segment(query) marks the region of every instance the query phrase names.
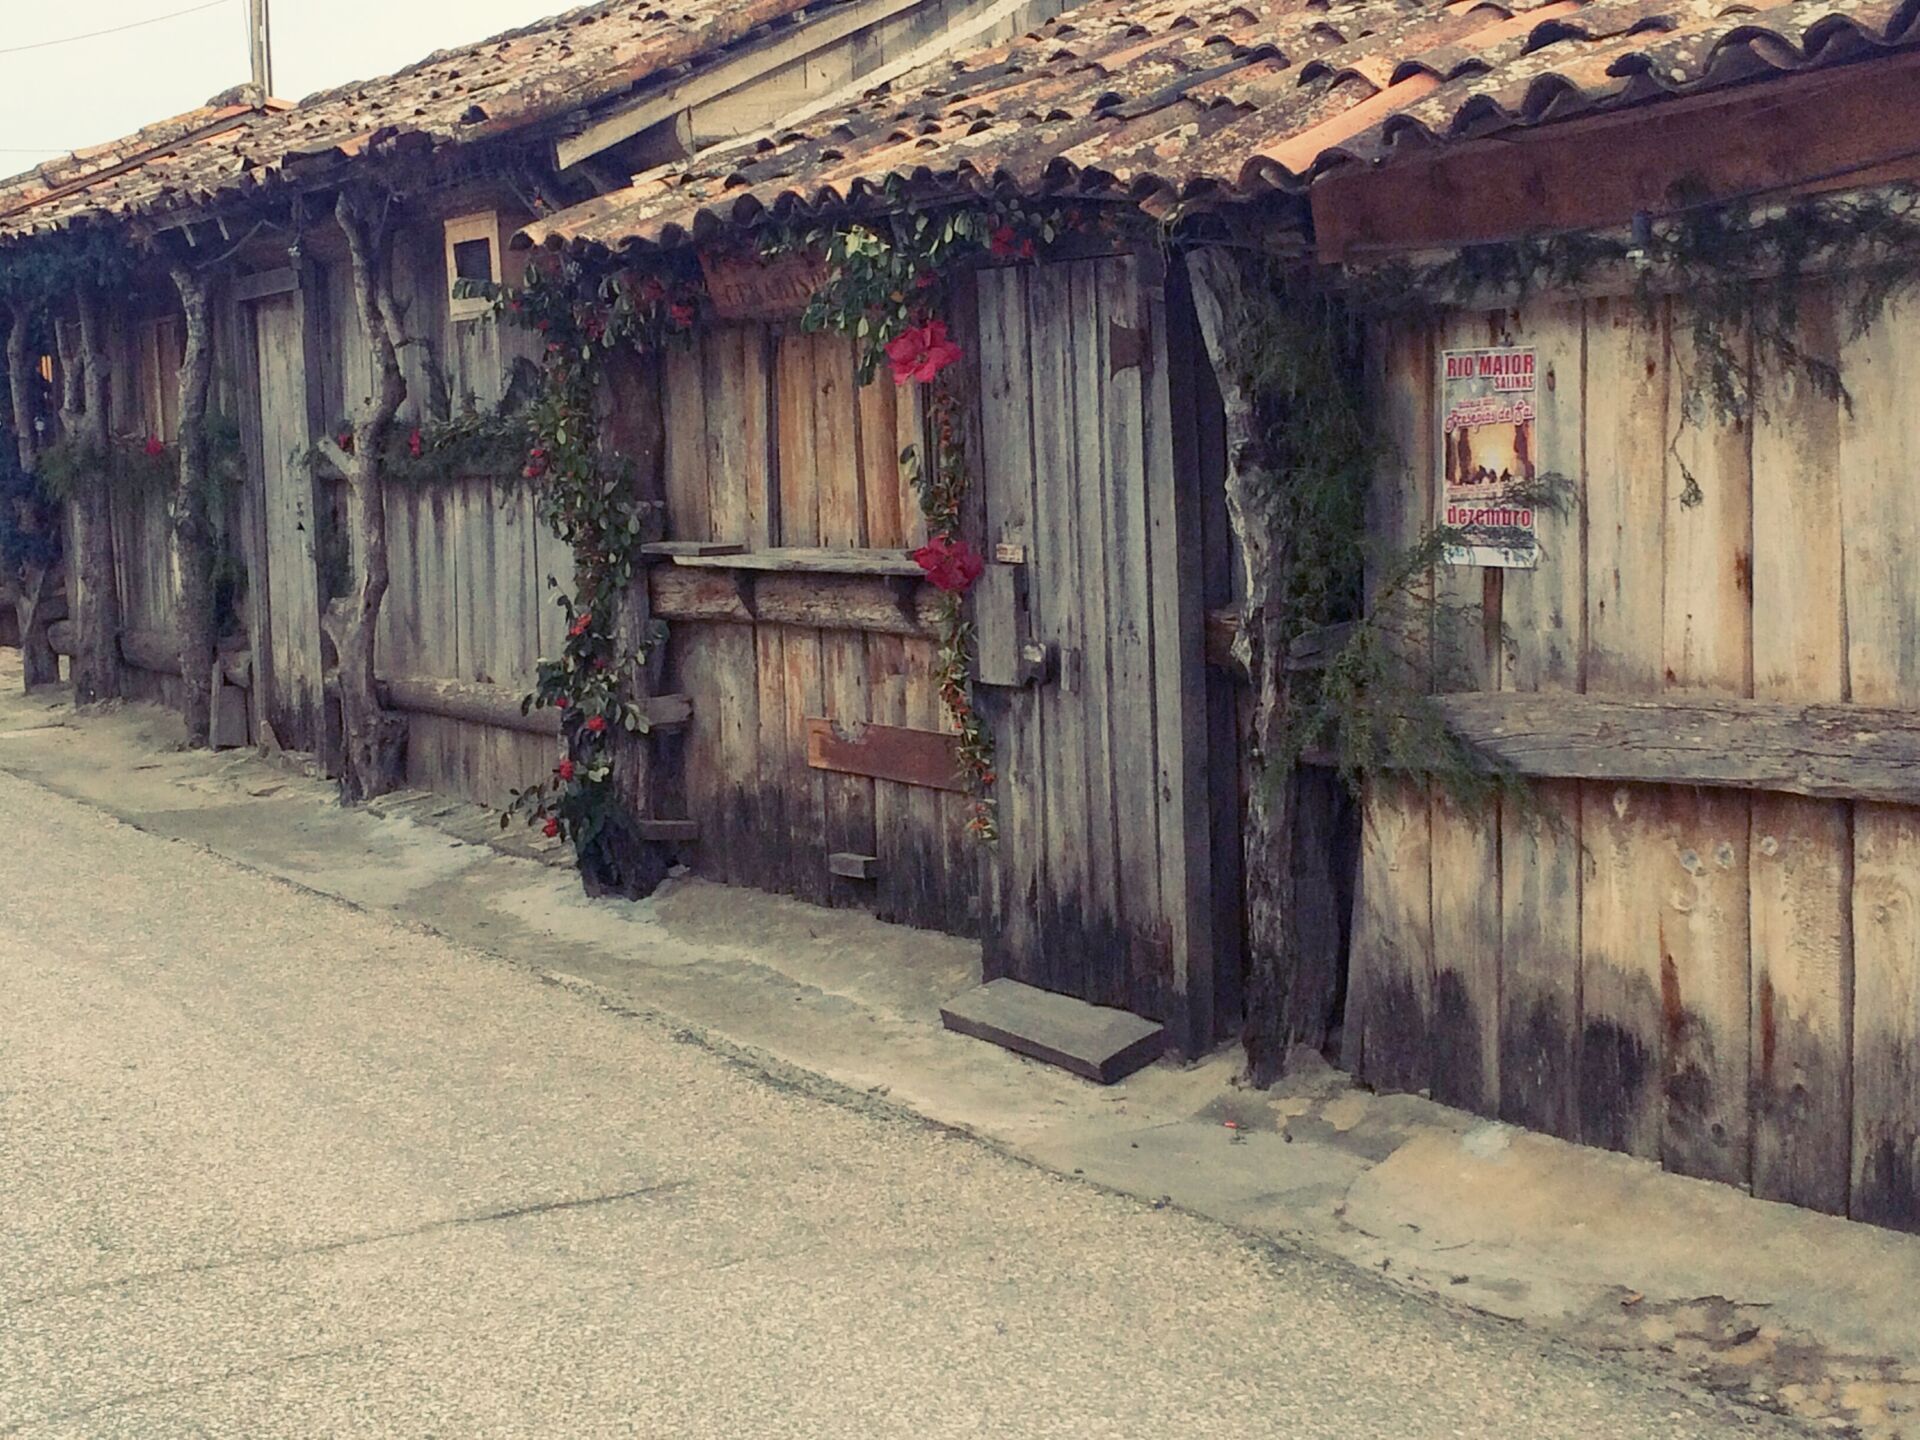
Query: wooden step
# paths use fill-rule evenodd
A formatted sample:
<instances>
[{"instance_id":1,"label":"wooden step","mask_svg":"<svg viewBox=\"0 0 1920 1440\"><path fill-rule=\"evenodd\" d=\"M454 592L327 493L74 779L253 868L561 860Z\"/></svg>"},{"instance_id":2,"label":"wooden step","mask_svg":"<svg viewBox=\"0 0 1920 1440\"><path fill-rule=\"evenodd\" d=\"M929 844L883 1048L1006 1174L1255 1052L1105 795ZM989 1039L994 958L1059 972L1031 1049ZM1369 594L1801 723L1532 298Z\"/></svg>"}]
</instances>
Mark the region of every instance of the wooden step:
<instances>
[{"instance_id":1,"label":"wooden step","mask_svg":"<svg viewBox=\"0 0 1920 1440\"><path fill-rule=\"evenodd\" d=\"M1167 1046L1164 1026L1125 1011L1103 1007L1004 978L988 982L955 998L940 1010L946 1028L1066 1069L1102 1084L1111 1084L1152 1062Z\"/></svg>"}]
</instances>

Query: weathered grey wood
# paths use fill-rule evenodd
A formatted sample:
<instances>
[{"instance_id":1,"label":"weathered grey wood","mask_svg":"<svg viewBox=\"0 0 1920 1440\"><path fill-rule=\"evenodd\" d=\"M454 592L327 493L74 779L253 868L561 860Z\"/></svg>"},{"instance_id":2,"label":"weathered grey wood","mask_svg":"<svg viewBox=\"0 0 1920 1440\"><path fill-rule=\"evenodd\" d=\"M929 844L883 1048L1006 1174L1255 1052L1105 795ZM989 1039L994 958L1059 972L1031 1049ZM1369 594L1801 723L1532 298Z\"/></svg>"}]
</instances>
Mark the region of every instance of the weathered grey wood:
<instances>
[{"instance_id":1,"label":"weathered grey wood","mask_svg":"<svg viewBox=\"0 0 1920 1440\"><path fill-rule=\"evenodd\" d=\"M847 852L833 852L828 857L828 872L837 877L853 880L868 881L876 879L879 873L879 861L877 856Z\"/></svg>"},{"instance_id":2,"label":"weathered grey wood","mask_svg":"<svg viewBox=\"0 0 1920 1440\"><path fill-rule=\"evenodd\" d=\"M1165 1027L1123 1010L1096 1006L1069 996L1046 991L1009 978L998 978L957 997L941 1008L942 1023L950 1029L1065 1069L1102 1084L1112 1084L1148 1064L1164 1052L1168 1039Z\"/></svg>"},{"instance_id":3,"label":"weathered grey wood","mask_svg":"<svg viewBox=\"0 0 1920 1440\"><path fill-rule=\"evenodd\" d=\"M234 299L241 302L265 299L296 292L300 284L298 271L291 267L282 267L252 274L236 277L231 286L231 292Z\"/></svg>"},{"instance_id":4,"label":"weathered grey wood","mask_svg":"<svg viewBox=\"0 0 1920 1440\"><path fill-rule=\"evenodd\" d=\"M1040 908L1046 889L1046 834L1041 768L1040 696L1026 690L994 690L1024 685L1021 648L1029 636L1029 568L1023 564L990 564L971 594L976 640L977 697L995 734L999 838L991 857L983 945L983 974L987 979L1029 973L1043 943ZM1032 556L1035 541L1034 404L1031 386L1027 267L982 271L977 282L981 433L980 473L986 517L985 539L990 552Z\"/></svg>"},{"instance_id":5,"label":"weathered grey wood","mask_svg":"<svg viewBox=\"0 0 1920 1440\"><path fill-rule=\"evenodd\" d=\"M905 550L860 549L843 546L810 547L796 546L747 551L742 548L707 549L704 553L670 552L674 565L739 570L837 575L920 577L924 572Z\"/></svg>"},{"instance_id":6,"label":"weathered grey wood","mask_svg":"<svg viewBox=\"0 0 1920 1440\"><path fill-rule=\"evenodd\" d=\"M928 584L909 585L898 579L879 580L850 576L824 575L806 578L781 575L749 576L719 572L684 571L674 567L655 567L648 576L655 612L664 618L866 631L914 637L931 637L937 634L938 592Z\"/></svg>"},{"instance_id":7,"label":"weathered grey wood","mask_svg":"<svg viewBox=\"0 0 1920 1440\"><path fill-rule=\"evenodd\" d=\"M1084 651L1092 633L1079 600L1082 573L1077 533L1078 459L1070 434L1076 406L1072 354L1073 299L1068 265L1046 264L1028 274L1034 500L1033 546L1029 556L1030 622L1035 638L1053 646L1059 658L1059 678L1040 691L1037 704L1038 766L1046 850L1040 899L1037 942L1023 976L1050 989L1079 992L1086 982L1085 940L1077 928L1089 876Z\"/></svg>"},{"instance_id":8,"label":"weathered grey wood","mask_svg":"<svg viewBox=\"0 0 1920 1440\"><path fill-rule=\"evenodd\" d=\"M1920 803L1920 713L1887 707L1671 696L1661 697L1510 693L1437 696L1438 707L1453 730L1497 761L1526 776L1691 785L1899 803Z\"/></svg>"},{"instance_id":9,"label":"weathered grey wood","mask_svg":"<svg viewBox=\"0 0 1920 1440\"><path fill-rule=\"evenodd\" d=\"M744 554L749 548L744 542L689 540L682 539L653 542L641 547L641 553L648 558L695 559Z\"/></svg>"},{"instance_id":10,"label":"weathered grey wood","mask_svg":"<svg viewBox=\"0 0 1920 1440\"><path fill-rule=\"evenodd\" d=\"M522 713L523 691L482 683L422 677L381 676L378 686L386 707L411 714L429 715L541 736L559 736L561 729L559 711L535 708ZM638 701L653 730L662 731L685 727L692 714L691 700L686 695L657 695Z\"/></svg>"},{"instance_id":11,"label":"weathered grey wood","mask_svg":"<svg viewBox=\"0 0 1920 1440\"><path fill-rule=\"evenodd\" d=\"M1137 488L1122 481L1122 494L1139 500L1120 508L1129 521L1125 537L1116 532L1116 541L1138 549L1137 568L1127 567L1126 611L1143 632L1128 636L1116 588L1116 621L1126 636L1123 691L1116 699L1116 714L1124 714L1134 689L1154 694L1153 723L1142 732L1154 756L1150 790L1158 810L1156 921L1169 936L1175 1043L1187 1055L1205 1054L1215 1039L1216 964L1239 965L1238 956L1222 952L1215 939L1208 764L1209 718L1204 646L1203 479L1196 467L1180 464L1175 449L1169 319L1165 278L1158 256L1107 270L1111 305L1137 317L1144 347L1138 385L1114 383L1116 402L1141 407L1110 426L1110 464L1122 478L1138 469L1145 482ZM1146 863L1146 854L1130 858L1125 843L1131 826L1122 818L1123 862Z\"/></svg>"},{"instance_id":12,"label":"weathered grey wood","mask_svg":"<svg viewBox=\"0 0 1920 1440\"><path fill-rule=\"evenodd\" d=\"M264 711L274 739L282 747L299 750L316 749L321 737L321 667L319 608L314 542L318 524L312 475L301 457L310 440L302 334L302 311L292 299L274 298L254 307L254 331L256 335L266 574L253 579L266 590L271 670L264 675Z\"/></svg>"},{"instance_id":13,"label":"weathered grey wood","mask_svg":"<svg viewBox=\"0 0 1920 1440\"><path fill-rule=\"evenodd\" d=\"M123 630L118 638L121 657L128 666L154 674L178 676L180 672L180 657L178 636L172 632L140 630Z\"/></svg>"},{"instance_id":14,"label":"weathered grey wood","mask_svg":"<svg viewBox=\"0 0 1920 1440\"><path fill-rule=\"evenodd\" d=\"M249 743L247 698L244 690L224 682L223 664L217 659L210 669L208 746L216 750L239 748Z\"/></svg>"}]
</instances>

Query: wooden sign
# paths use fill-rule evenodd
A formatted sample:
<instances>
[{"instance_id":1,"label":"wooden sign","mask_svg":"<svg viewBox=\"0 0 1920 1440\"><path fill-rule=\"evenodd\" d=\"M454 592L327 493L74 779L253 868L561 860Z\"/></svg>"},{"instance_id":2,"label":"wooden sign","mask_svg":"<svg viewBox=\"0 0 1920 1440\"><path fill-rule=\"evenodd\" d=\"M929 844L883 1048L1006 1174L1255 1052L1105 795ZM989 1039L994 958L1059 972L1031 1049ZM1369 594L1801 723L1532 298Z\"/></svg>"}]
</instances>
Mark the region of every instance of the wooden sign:
<instances>
[{"instance_id":1,"label":"wooden sign","mask_svg":"<svg viewBox=\"0 0 1920 1440\"><path fill-rule=\"evenodd\" d=\"M829 278L824 258L814 253L792 252L766 260L702 251L699 258L714 313L722 319L771 321L795 318L803 311L813 295Z\"/></svg>"}]
</instances>

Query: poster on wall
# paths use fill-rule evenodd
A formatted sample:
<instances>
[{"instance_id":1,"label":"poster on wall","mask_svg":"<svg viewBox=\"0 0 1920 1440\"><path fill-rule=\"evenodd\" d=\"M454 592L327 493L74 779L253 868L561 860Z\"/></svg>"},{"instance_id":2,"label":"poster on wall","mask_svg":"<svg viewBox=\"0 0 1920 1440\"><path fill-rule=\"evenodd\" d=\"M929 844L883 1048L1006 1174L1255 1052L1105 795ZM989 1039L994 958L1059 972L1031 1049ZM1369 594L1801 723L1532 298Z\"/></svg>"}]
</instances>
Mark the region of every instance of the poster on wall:
<instances>
[{"instance_id":1,"label":"poster on wall","mask_svg":"<svg viewBox=\"0 0 1920 1440\"><path fill-rule=\"evenodd\" d=\"M1528 346L1446 351L1442 356L1440 525L1460 533L1458 543L1447 545L1445 559L1450 565L1532 569L1539 558L1533 499L1539 495L1535 458L1539 453L1535 397L1536 352Z\"/></svg>"}]
</instances>

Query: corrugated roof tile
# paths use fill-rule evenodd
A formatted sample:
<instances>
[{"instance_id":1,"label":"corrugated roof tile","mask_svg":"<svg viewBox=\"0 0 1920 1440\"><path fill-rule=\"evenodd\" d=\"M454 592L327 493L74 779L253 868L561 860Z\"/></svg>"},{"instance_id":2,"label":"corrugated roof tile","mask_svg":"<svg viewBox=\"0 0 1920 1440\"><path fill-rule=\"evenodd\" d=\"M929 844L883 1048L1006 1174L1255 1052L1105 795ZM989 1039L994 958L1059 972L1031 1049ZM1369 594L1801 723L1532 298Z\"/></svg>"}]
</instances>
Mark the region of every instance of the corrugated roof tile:
<instances>
[{"instance_id":1,"label":"corrugated roof tile","mask_svg":"<svg viewBox=\"0 0 1920 1440\"><path fill-rule=\"evenodd\" d=\"M705 155L645 178L643 183L528 227L535 242L606 247L673 244L769 213L793 219L879 192L891 177L945 193L1009 182L1026 191L1130 197L1156 215L1197 199L1226 204L1275 189L1298 190L1332 166L1389 160L1397 151L1837 62L1920 41L1920 0L1798 0L1772 5L1720 0L1254 0L1173 0L1143 8L1129 0L1093 0L1011 43L943 64L935 81L814 116L775 144ZM947 117L989 118L987 127L948 124L930 145L895 140L903 122L932 105ZM830 160L811 136L834 135Z\"/></svg>"}]
</instances>

